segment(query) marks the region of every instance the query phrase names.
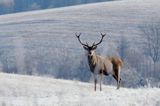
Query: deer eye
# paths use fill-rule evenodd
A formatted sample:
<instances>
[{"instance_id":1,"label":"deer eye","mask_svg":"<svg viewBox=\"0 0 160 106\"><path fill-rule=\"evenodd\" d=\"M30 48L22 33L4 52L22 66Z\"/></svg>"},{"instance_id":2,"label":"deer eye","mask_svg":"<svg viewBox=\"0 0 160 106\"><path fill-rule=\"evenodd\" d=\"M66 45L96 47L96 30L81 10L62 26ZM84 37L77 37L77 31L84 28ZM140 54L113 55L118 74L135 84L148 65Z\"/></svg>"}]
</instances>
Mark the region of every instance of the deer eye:
<instances>
[{"instance_id":1,"label":"deer eye","mask_svg":"<svg viewBox=\"0 0 160 106\"><path fill-rule=\"evenodd\" d=\"M86 50L88 50L88 47L84 46L82 47Z\"/></svg>"},{"instance_id":2,"label":"deer eye","mask_svg":"<svg viewBox=\"0 0 160 106\"><path fill-rule=\"evenodd\" d=\"M94 50L98 47L96 46L94 46L93 45L92 50Z\"/></svg>"}]
</instances>

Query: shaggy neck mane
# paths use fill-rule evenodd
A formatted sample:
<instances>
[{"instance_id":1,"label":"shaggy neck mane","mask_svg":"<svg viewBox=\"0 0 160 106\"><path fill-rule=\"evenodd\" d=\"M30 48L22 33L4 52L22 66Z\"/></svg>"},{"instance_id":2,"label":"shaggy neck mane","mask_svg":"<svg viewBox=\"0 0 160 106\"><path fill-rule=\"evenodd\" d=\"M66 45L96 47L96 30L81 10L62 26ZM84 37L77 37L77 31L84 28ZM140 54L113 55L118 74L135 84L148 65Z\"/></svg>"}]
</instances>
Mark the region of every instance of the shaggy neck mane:
<instances>
[{"instance_id":1,"label":"shaggy neck mane","mask_svg":"<svg viewBox=\"0 0 160 106\"><path fill-rule=\"evenodd\" d=\"M93 72L97 63L97 57L95 52L93 52L93 56L88 56L88 61L90 68L91 71Z\"/></svg>"}]
</instances>

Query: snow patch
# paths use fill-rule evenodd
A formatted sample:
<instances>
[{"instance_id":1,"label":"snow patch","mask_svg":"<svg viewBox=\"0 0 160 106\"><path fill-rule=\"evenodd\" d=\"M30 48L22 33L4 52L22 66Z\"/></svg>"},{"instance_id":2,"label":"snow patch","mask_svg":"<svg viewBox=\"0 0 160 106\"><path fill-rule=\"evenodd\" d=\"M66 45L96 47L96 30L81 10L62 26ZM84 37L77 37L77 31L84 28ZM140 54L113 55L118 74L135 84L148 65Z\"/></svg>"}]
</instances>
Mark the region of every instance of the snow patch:
<instances>
[{"instance_id":1,"label":"snow patch","mask_svg":"<svg viewBox=\"0 0 160 106\"><path fill-rule=\"evenodd\" d=\"M159 97L160 93L160 89L158 88L140 88L136 89L124 88L120 88L120 90L116 90L116 87L110 86L102 86L104 91L100 92L100 91L95 92L93 88L93 83L84 83L77 81L73 81L48 78L43 78L39 77L29 76L9 74L0 73L0 105L15 106L68 106L119 106L158 106L160 102L160 98Z\"/></svg>"}]
</instances>

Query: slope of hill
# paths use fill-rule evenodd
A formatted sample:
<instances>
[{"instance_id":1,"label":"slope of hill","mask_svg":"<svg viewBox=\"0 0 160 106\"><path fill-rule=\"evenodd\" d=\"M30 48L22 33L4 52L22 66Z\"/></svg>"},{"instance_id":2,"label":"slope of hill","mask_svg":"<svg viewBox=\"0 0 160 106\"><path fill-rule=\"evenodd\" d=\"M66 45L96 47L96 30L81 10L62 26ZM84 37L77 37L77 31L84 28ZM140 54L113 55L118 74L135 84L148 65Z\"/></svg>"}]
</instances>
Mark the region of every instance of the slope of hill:
<instances>
[{"instance_id":1,"label":"slope of hill","mask_svg":"<svg viewBox=\"0 0 160 106\"><path fill-rule=\"evenodd\" d=\"M138 56L146 58L143 53L144 49L144 39L138 27L154 19L159 19L160 15L159 13L160 7L159 0L123 0L121 1L117 1L102 3L91 4L61 8L57 9L53 9L38 11L13 14L0 16L0 69L6 72L13 72L23 74L46 75L52 75L57 78L75 79L79 79L84 81L88 81L90 73L83 65L84 56L83 55L83 49L77 40L74 34L76 32L82 32L82 41L91 43L100 39L100 32L108 33L102 44L97 49L98 54L106 55L110 54L117 55L117 47L119 46L120 38L123 35L129 43L130 48L143 54L143 56ZM136 72L146 72L147 67L146 69L145 65L136 70L136 66L132 67L133 62L129 64L129 72L134 73L135 77L128 77L131 81L136 80L136 85L140 79L136 78L134 78L138 76ZM138 73L139 76L143 76L147 74L142 73L140 74ZM151 63L147 61L145 59L145 63ZM123 74L126 70L121 72L123 76ZM133 56L132 60L135 58ZM142 60L141 63L144 63ZM126 81L128 80L126 77Z\"/></svg>"},{"instance_id":2,"label":"slope of hill","mask_svg":"<svg viewBox=\"0 0 160 106\"><path fill-rule=\"evenodd\" d=\"M82 83L77 81L61 80L57 79L45 78L29 76L16 75L0 73L0 105L3 106L58 106L107 106L140 106L159 106L160 102L160 98L159 97L160 93L160 89L156 88L145 88L133 89L121 88L120 90L116 90L116 87L110 86L103 86L103 90L101 93L100 91L94 92L93 88L93 84L86 83Z\"/></svg>"},{"instance_id":3,"label":"slope of hill","mask_svg":"<svg viewBox=\"0 0 160 106\"><path fill-rule=\"evenodd\" d=\"M86 33L93 34L93 36L97 35L98 32L108 32L108 35L112 34L112 36L121 36L119 35L123 33L127 36L129 33L129 37L131 37L135 38L138 33L137 25L138 26L145 23L143 22L152 21L148 19L152 19L160 17L159 12L159 1L157 0L126 0L122 1L117 1L102 3L89 4L85 5L67 7L55 9L51 9L31 12L27 12L8 15L1 15L0 18L0 27L1 37L4 33L4 35L21 36L30 36L35 37L39 35L44 36L44 34L49 35L53 37L58 36L63 37L67 35L67 37L72 38L71 41L73 40L74 42L73 36L74 32L82 32ZM24 33L17 33L19 32L26 32ZM14 32L15 34L12 33Z\"/></svg>"}]
</instances>

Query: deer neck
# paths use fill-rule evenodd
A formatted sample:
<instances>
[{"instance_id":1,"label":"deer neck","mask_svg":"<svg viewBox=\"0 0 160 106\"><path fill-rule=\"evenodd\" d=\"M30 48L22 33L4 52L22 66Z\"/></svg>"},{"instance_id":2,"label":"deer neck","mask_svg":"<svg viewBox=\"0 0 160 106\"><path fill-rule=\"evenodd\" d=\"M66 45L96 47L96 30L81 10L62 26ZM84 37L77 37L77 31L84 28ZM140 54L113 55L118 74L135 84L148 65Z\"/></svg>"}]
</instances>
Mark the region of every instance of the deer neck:
<instances>
[{"instance_id":1,"label":"deer neck","mask_svg":"<svg viewBox=\"0 0 160 106\"><path fill-rule=\"evenodd\" d=\"M93 73L96 66L97 62L97 57L95 52L94 51L92 56L88 56L88 61L91 72L92 71Z\"/></svg>"}]
</instances>

